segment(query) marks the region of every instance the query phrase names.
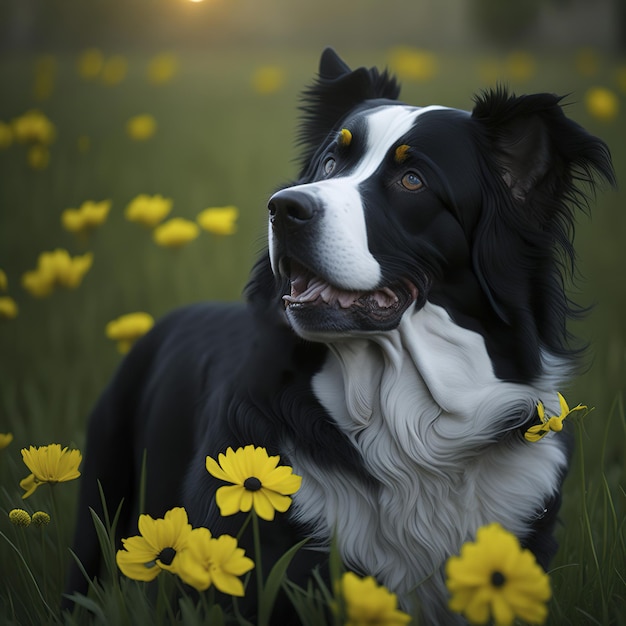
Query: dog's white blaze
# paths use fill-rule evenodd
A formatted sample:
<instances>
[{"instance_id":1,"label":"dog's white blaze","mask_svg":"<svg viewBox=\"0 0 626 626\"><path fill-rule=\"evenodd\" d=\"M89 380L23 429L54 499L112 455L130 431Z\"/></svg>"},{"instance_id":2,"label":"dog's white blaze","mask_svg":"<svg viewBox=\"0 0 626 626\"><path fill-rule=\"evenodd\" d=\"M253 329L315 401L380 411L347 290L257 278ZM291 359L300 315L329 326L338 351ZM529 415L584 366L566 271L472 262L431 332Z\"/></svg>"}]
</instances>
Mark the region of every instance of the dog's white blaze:
<instances>
[{"instance_id":1,"label":"dog's white blaze","mask_svg":"<svg viewBox=\"0 0 626 626\"><path fill-rule=\"evenodd\" d=\"M555 356L544 359L546 375L533 386L505 382L496 378L481 335L456 325L443 308L428 303L421 311L407 311L396 331L332 344L330 357L312 382L315 395L359 451L369 472L380 482L377 486L341 477L300 457L297 450L289 450L295 470L305 477L293 504L297 518L312 525L320 539L337 530L343 557L349 565L378 577L384 584L401 595L404 607L409 607L412 587L421 582L417 595L431 623L455 623L456 618L445 611L447 594L442 566L450 555L457 554L463 542L474 538L477 527L495 521L522 537L530 520L557 489L559 473L566 465L566 456L560 443L550 435L535 443L519 441L489 445L509 427L505 419L529 414L540 398L548 411L559 412L557 389L568 371Z\"/></svg>"},{"instance_id":2,"label":"dog's white blaze","mask_svg":"<svg viewBox=\"0 0 626 626\"><path fill-rule=\"evenodd\" d=\"M315 268L337 287L348 290L373 290L381 284L381 267L369 250L363 202L359 191L359 185L371 177L376 171L389 151L413 126L417 117L428 111L445 108L436 106L422 108L394 105L377 107L366 115L367 135L366 149L356 168L347 175L291 187L289 188L315 197L324 214L317 227L313 261ZM278 270L271 224L269 230L270 257L274 274Z\"/></svg>"}]
</instances>

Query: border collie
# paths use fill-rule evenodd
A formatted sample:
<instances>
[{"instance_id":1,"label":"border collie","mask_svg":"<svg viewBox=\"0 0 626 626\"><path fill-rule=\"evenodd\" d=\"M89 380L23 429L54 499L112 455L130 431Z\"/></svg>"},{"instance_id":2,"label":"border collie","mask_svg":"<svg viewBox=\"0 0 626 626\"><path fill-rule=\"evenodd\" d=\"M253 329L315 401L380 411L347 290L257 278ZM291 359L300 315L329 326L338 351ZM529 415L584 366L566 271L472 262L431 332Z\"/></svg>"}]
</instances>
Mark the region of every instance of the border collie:
<instances>
[{"instance_id":1,"label":"border collie","mask_svg":"<svg viewBox=\"0 0 626 626\"><path fill-rule=\"evenodd\" d=\"M242 517L221 518L213 498L220 483L205 470L205 457L250 444L264 447L304 478L289 510L261 528L266 568L303 536L313 539L294 564L293 575L298 580L324 559L332 534L347 568L375 578L397 594L408 611L415 593L428 623L455 623L459 618L448 614L443 564L481 525L496 521L516 535L546 568L557 547L553 536L570 447L563 433L531 443L522 436L538 419L536 407L540 400L548 413L559 414L558 393L572 373L580 351L572 345L565 323L577 310L564 292L575 260L571 239L575 211L585 210L597 179L615 182L608 147L565 116L557 96L544 93L517 97L500 88L477 95L472 112L440 106L413 106L400 102L396 79L376 68L351 70L330 48L322 54L318 79L303 93L300 135L302 154L299 178L269 198L269 246L253 269L243 304L197 304L173 312L135 345L99 401L90 419L74 549L89 575L98 573L99 551L89 507L102 515L97 480L113 512L123 500L119 535L136 535L142 458L148 451L144 511L158 518L174 506L185 505L192 525L237 535ZM75 569L69 589L85 590L84 577Z\"/></svg>"}]
</instances>

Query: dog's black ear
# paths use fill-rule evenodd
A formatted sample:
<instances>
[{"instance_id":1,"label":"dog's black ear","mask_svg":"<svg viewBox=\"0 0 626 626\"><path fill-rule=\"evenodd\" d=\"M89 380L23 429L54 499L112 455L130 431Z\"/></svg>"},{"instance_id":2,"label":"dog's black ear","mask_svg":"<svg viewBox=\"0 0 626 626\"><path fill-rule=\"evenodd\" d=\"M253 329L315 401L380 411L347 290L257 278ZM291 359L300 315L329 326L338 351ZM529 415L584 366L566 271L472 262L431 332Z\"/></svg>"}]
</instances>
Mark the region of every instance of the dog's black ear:
<instances>
[{"instance_id":1,"label":"dog's black ear","mask_svg":"<svg viewBox=\"0 0 626 626\"><path fill-rule=\"evenodd\" d=\"M525 355L534 355L534 363L528 363L528 372L539 371L540 345L557 354L565 350L567 339L566 319L576 314L576 310L565 294L563 272L571 273L574 268L575 255L572 240L576 208L586 211L597 183L602 180L614 185L615 177L609 150L605 143L565 116L558 96L543 93L517 97L500 88L477 97L472 116L480 143L479 155L485 170L481 215L474 229L472 250L474 271L498 316L525 337ZM494 175L502 177L493 184Z\"/></svg>"},{"instance_id":2,"label":"dog's black ear","mask_svg":"<svg viewBox=\"0 0 626 626\"><path fill-rule=\"evenodd\" d=\"M319 145L347 114L353 108L366 100L379 99L397 99L400 89L396 80L385 71L381 72L376 68L361 67L352 71L333 49L327 48L322 53L317 80L302 93L300 109L302 113L299 136L299 143L303 146L302 164L306 165Z\"/></svg>"},{"instance_id":3,"label":"dog's black ear","mask_svg":"<svg viewBox=\"0 0 626 626\"><path fill-rule=\"evenodd\" d=\"M517 97L500 88L482 94L476 98L472 117L484 126L489 144L488 148L503 179L515 200L523 202L533 195L534 191L553 184L552 193L559 193L572 184L572 179L593 184L594 172L614 185L615 181L609 153L605 144L585 131L582 127L566 117L560 104L562 98L552 94L542 93Z\"/></svg>"}]
</instances>

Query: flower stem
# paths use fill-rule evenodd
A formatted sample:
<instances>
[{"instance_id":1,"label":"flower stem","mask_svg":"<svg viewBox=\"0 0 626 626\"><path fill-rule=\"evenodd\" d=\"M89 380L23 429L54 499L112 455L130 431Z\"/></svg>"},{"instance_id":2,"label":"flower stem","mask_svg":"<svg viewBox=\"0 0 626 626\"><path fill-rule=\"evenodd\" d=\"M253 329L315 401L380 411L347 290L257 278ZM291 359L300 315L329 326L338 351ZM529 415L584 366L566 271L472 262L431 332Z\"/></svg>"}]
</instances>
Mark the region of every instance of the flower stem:
<instances>
[{"instance_id":1,"label":"flower stem","mask_svg":"<svg viewBox=\"0 0 626 626\"><path fill-rule=\"evenodd\" d=\"M57 543L57 553L59 564L59 571L61 574L59 580L63 581L65 576L65 566L64 557L63 540L60 525L61 518L59 517L56 499L56 492L54 484L50 484L52 518L54 521L56 529Z\"/></svg>"},{"instance_id":2,"label":"flower stem","mask_svg":"<svg viewBox=\"0 0 626 626\"><path fill-rule=\"evenodd\" d=\"M257 584L257 614L261 614L260 610L261 606L263 591L263 577L261 551L261 547L259 525L258 517L254 508L251 511L252 526L255 557L255 569ZM259 621L257 626L267 626Z\"/></svg>"},{"instance_id":3,"label":"flower stem","mask_svg":"<svg viewBox=\"0 0 626 626\"><path fill-rule=\"evenodd\" d=\"M43 593L44 597L48 597L48 587L47 582L48 580L45 553L46 554L44 527L43 526L38 529L40 534L41 544L42 573L43 583Z\"/></svg>"}]
</instances>

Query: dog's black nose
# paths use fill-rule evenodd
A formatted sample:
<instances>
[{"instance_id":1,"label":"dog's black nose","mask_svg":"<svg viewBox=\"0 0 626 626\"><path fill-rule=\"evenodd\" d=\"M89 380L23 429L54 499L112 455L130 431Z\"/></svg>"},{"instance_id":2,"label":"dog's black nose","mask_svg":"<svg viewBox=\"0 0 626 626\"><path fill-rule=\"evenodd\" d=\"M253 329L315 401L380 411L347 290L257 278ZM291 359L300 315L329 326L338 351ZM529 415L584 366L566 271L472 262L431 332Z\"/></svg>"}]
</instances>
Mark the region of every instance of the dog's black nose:
<instances>
[{"instance_id":1,"label":"dog's black nose","mask_svg":"<svg viewBox=\"0 0 626 626\"><path fill-rule=\"evenodd\" d=\"M313 218L316 212L316 206L315 199L309 195L300 191L288 188L275 193L270 199L268 205L272 223L276 221L286 221L292 225L296 225L307 222Z\"/></svg>"}]
</instances>

